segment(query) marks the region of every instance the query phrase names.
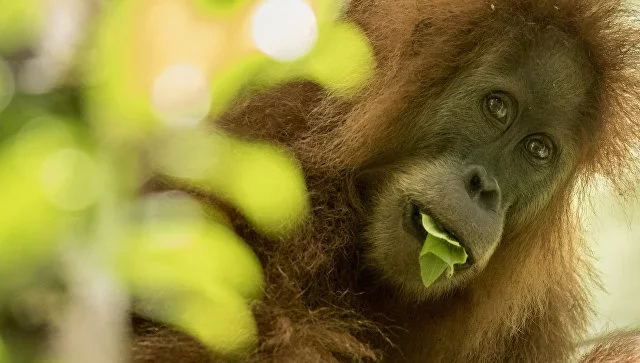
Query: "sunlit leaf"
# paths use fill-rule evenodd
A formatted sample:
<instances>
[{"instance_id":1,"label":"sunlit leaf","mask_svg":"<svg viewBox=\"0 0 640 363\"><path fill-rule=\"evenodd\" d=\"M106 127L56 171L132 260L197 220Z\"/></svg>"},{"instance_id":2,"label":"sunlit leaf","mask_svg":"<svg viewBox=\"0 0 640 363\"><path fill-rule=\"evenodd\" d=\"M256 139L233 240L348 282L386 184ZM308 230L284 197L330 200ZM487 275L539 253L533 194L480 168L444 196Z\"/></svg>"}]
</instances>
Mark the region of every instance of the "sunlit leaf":
<instances>
[{"instance_id":1,"label":"sunlit leaf","mask_svg":"<svg viewBox=\"0 0 640 363\"><path fill-rule=\"evenodd\" d=\"M136 76L132 58L135 38L132 34L133 25L137 20L136 16L143 2L137 1L122 1L116 0L105 5L104 15L99 26L93 45L93 51L88 59L86 76L88 85L87 90L91 115L94 121L98 123L98 131L109 135L131 137L137 137L154 129L157 123L151 110L149 90L136 83Z\"/></svg>"},{"instance_id":2,"label":"sunlit leaf","mask_svg":"<svg viewBox=\"0 0 640 363\"><path fill-rule=\"evenodd\" d=\"M197 219L173 221L163 219L156 222L150 222L143 229L128 236L126 247L120 259L119 268L124 280L131 286L132 293L141 299L141 307L144 313L153 318L175 326L196 337L217 352L225 354L237 354L255 343L257 331L249 305L250 301L261 298L263 279L260 263L249 247L232 232L222 225Z\"/></svg>"},{"instance_id":3,"label":"sunlit leaf","mask_svg":"<svg viewBox=\"0 0 640 363\"><path fill-rule=\"evenodd\" d=\"M101 191L101 171L96 162L89 154L78 148L73 147L55 151L45 160L41 170L41 188L48 201L60 209L70 211L81 211L94 204L97 200Z\"/></svg>"},{"instance_id":4,"label":"sunlit leaf","mask_svg":"<svg viewBox=\"0 0 640 363\"><path fill-rule=\"evenodd\" d=\"M250 248L232 232L224 226L200 221L185 221L177 222L163 221L158 223L150 223L141 230L133 233L127 238L126 249L120 260L119 268L123 275L132 285L134 291L185 289L206 295L211 294L221 288L230 289L247 299L260 299L263 279L260 264Z\"/></svg>"},{"instance_id":5,"label":"sunlit leaf","mask_svg":"<svg viewBox=\"0 0 640 363\"><path fill-rule=\"evenodd\" d=\"M368 41L359 29L349 23L336 23L333 28L328 29L317 46L308 59L306 74L312 79L329 89L343 95L350 95L359 90L373 74L374 66L373 54Z\"/></svg>"},{"instance_id":6,"label":"sunlit leaf","mask_svg":"<svg viewBox=\"0 0 640 363\"><path fill-rule=\"evenodd\" d=\"M372 51L367 39L357 27L348 23L337 23L330 26L321 27L317 44L309 54L299 60L289 63L266 62L253 77L252 83L266 87L272 86L293 80L307 79L312 80L338 95L347 97L352 96L364 87L373 74L375 63Z\"/></svg>"},{"instance_id":7,"label":"sunlit leaf","mask_svg":"<svg viewBox=\"0 0 640 363\"><path fill-rule=\"evenodd\" d=\"M257 228L268 234L278 234L290 232L306 216L308 205L306 187L300 166L292 156L280 149L268 144L254 143L243 144L239 141L234 141L232 147L236 152L229 157L229 167L232 177L227 179L224 174L212 174L211 178L220 189L227 191L229 197L235 204Z\"/></svg>"},{"instance_id":8,"label":"sunlit leaf","mask_svg":"<svg viewBox=\"0 0 640 363\"><path fill-rule=\"evenodd\" d=\"M312 5L318 18L320 23L329 23L334 21L344 14L350 0L320 0L312 2Z\"/></svg>"},{"instance_id":9,"label":"sunlit leaf","mask_svg":"<svg viewBox=\"0 0 640 363\"><path fill-rule=\"evenodd\" d=\"M58 235L64 227L63 221L71 212L88 207L95 198L98 175L93 168L86 169L87 164L92 165L90 159L75 141L75 136L71 128L64 122L51 117L43 117L25 128L4 144L0 151L0 198L2 205L0 212L0 271L18 266L26 266L31 262L52 252Z\"/></svg>"},{"instance_id":10,"label":"sunlit leaf","mask_svg":"<svg viewBox=\"0 0 640 363\"><path fill-rule=\"evenodd\" d=\"M232 63L222 68L213 76L211 89L213 93L212 106L212 115L216 116L222 114L245 86L254 82L259 75L272 61L262 54L252 54L242 59Z\"/></svg>"},{"instance_id":11,"label":"sunlit leaf","mask_svg":"<svg viewBox=\"0 0 640 363\"><path fill-rule=\"evenodd\" d=\"M145 315L178 328L193 336L218 354L229 356L240 356L248 353L257 341L257 327L250 307L246 300L234 291L223 286L204 294L199 292L182 291L178 294L166 294L160 297L156 296L143 300L141 310Z\"/></svg>"},{"instance_id":12,"label":"sunlit leaf","mask_svg":"<svg viewBox=\"0 0 640 363\"><path fill-rule=\"evenodd\" d=\"M307 191L301 168L295 158L284 150L265 143L252 143L239 140L217 133L212 134L201 130L193 129L181 135L175 133L169 138L162 140L163 149L157 153L158 168L167 174L184 180L196 186L207 189L234 204L252 223L258 230L270 235L286 233L297 227L305 217L308 210Z\"/></svg>"}]
</instances>

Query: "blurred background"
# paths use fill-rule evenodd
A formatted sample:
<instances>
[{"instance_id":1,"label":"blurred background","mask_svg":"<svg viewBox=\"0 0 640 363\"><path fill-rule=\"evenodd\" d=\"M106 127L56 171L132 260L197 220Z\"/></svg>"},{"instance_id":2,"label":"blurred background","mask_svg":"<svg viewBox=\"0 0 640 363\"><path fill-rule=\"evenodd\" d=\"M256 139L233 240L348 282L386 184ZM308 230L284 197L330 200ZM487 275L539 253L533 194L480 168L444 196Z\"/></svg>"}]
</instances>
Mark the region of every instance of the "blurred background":
<instances>
[{"instance_id":1,"label":"blurred background","mask_svg":"<svg viewBox=\"0 0 640 363\"><path fill-rule=\"evenodd\" d=\"M595 296L597 316L593 322L591 329L594 334L613 330L621 327L640 328L640 204L637 200L621 201L618 196L605 189L594 192L593 199L593 209L585 213L584 219L587 229L585 236L593 248L593 256L596 260L596 268L600 275L602 283L602 289L594 290ZM640 191L636 188L635 193Z\"/></svg>"},{"instance_id":2,"label":"blurred background","mask_svg":"<svg viewBox=\"0 0 640 363\"><path fill-rule=\"evenodd\" d=\"M601 277L603 289L595 291L596 310L598 315L593 322L591 329L594 333L613 330L618 327L640 328L640 200L632 200L640 195L640 179L635 189L630 194L627 200L622 200L604 186L594 188L593 205L590 211L585 212L584 218L587 229L585 236L592 247L597 269ZM640 12L640 0L631 0L631 4Z\"/></svg>"}]
</instances>

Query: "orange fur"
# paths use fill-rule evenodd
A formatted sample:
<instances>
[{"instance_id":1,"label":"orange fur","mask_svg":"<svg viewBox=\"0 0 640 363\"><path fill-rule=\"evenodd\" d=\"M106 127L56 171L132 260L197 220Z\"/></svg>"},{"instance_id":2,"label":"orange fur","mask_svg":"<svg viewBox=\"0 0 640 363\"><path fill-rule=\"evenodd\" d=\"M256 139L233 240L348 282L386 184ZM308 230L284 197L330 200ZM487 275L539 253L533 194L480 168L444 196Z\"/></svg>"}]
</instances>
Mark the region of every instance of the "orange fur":
<instances>
[{"instance_id":1,"label":"orange fur","mask_svg":"<svg viewBox=\"0 0 640 363\"><path fill-rule=\"evenodd\" d=\"M595 347L586 355L582 359L582 363L635 363L640 362L640 332L636 331L630 331L611 334L595 340Z\"/></svg>"},{"instance_id":2,"label":"orange fur","mask_svg":"<svg viewBox=\"0 0 640 363\"><path fill-rule=\"evenodd\" d=\"M499 0L491 1L445 0L353 0L347 16L361 26L372 42L378 64L376 77L355 100L344 100L326 93L311 83L299 82L240 101L233 110L216 122L218 126L243 137L273 141L293 150L304 165L313 208L307 225L293 237L267 242L236 215L236 230L252 245L264 265L266 276L266 298L254 308L261 335L259 346L252 359L263 362L398 361L548 362L565 361L575 354L574 346L582 337L590 312L588 287L593 278L586 249L582 244L572 197L595 175L604 175L620 188L625 189L628 172L629 149L640 139L640 83L638 53L640 31L632 26L620 0ZM354 194L354 179L360 167L367 164L384 147L403 142L394 135L394 119L420 87L424 98L439 92L453 73L476 55L476 44L493 41L492 32L554 26L579 39L596 72L597 84L593 103L585 113L587 134L579 168L574 171L573 183L560 189L542 215L530 220L507 223L503 240L485 270L464 289L427 305L411 306L378 292L360 273L355 235L365 222ZM175 343L166 339L152 340L159 334L150 334L138 338L136 356L145 361L176 361ZM412 36L418 23L426 24L419 42Z\"/></svg>"}]
</instances>

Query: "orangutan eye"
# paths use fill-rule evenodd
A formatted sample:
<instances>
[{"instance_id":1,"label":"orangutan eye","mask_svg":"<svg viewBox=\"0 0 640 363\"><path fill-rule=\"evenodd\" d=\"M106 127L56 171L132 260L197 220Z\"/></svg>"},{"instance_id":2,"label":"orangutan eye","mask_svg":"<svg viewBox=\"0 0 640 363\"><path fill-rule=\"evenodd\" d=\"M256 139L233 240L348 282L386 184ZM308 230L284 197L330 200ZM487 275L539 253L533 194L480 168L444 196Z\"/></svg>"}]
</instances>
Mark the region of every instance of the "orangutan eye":
<instances>
[{"instance_id":1,"label":"orangutan eye","mask_svg":"<svg viewBox=\"0 0 640 363\"><path fill-rule=\"evenodd\" d=\"M487 101L487 106L490 113L493 116L497 119L503 121L508 115L508 108L502 98L494 96L491 96Z\"/></svg>"},{"instance_id":2,"label":"orangutan eye","mask_svg":"<svg viewBox=\"0 0 640 363\"><path fill-rule=\"evenodd\" d=\"M485 113L490 117L503 125L508 125L516 112L515 107L515 103L511 97L504 93L500 92L491 92L485 99L484 105Z\"/></svg>"},{"instance_id":3,"label":"orangutan eye","mask_svg":"<svg viewBox=\"0 0 640 363\"><path fill-rule=\"evenodd\" d=\"M553 157L554 153L554 147L553 143L548 136L539 134L531 136L526 139L524 145L527 153L534 162L539 163L546 163L550 161Z\"/></svg>"}]
</instances>

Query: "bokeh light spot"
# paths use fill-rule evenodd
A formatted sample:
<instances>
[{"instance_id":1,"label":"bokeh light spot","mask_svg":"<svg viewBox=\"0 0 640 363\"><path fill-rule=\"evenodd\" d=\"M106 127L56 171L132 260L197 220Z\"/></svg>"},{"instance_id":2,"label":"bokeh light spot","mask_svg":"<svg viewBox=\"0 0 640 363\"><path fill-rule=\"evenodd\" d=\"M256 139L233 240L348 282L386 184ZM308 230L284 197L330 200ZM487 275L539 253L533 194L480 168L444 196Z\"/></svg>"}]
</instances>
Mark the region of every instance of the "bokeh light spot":
<instances>
[{"instance_id":1,"label":"bokeh light spot","mask_svg":"<svg viewBox=\"0 0 640 363\"><path fill-rule=\"evenodd\" d=\"M198 124L209 112L211 104L211 93L207 77L203 71L194 66L186 64L179 64L166 67L155 80L152 88L151 99L153 109L157 116L161 118L167 125L174 126L192 126Z\"/></svg>"},{"instance_id":2,"label":"bokeh light spot","mask_svg":"<svg viewBox=\"0 0 640 363\"><path fill-rule=\"evenodd\" d=\"M312 48L316 41L318 34L318 25L316 17L310 5L301 0L265 0L259 6L252 17L252 37L258 48L269 57L282 61L291 61L306 55Z\"/></svg>"},{"instance_id":3,"label":"bokeh light spot","mask_svg":"<svg viewBox=\"0 0 640 363\"><path fill-rule=\"evenodd\" d=\"M82 210L90 206L96 202L99 194L99 170L91 157L84 152L80 150L70 148L55 152L44 161L41 171L41 186L45 195L49 201L57 207L65 210L76 211Z\"/></svg>"}]
</instances>

